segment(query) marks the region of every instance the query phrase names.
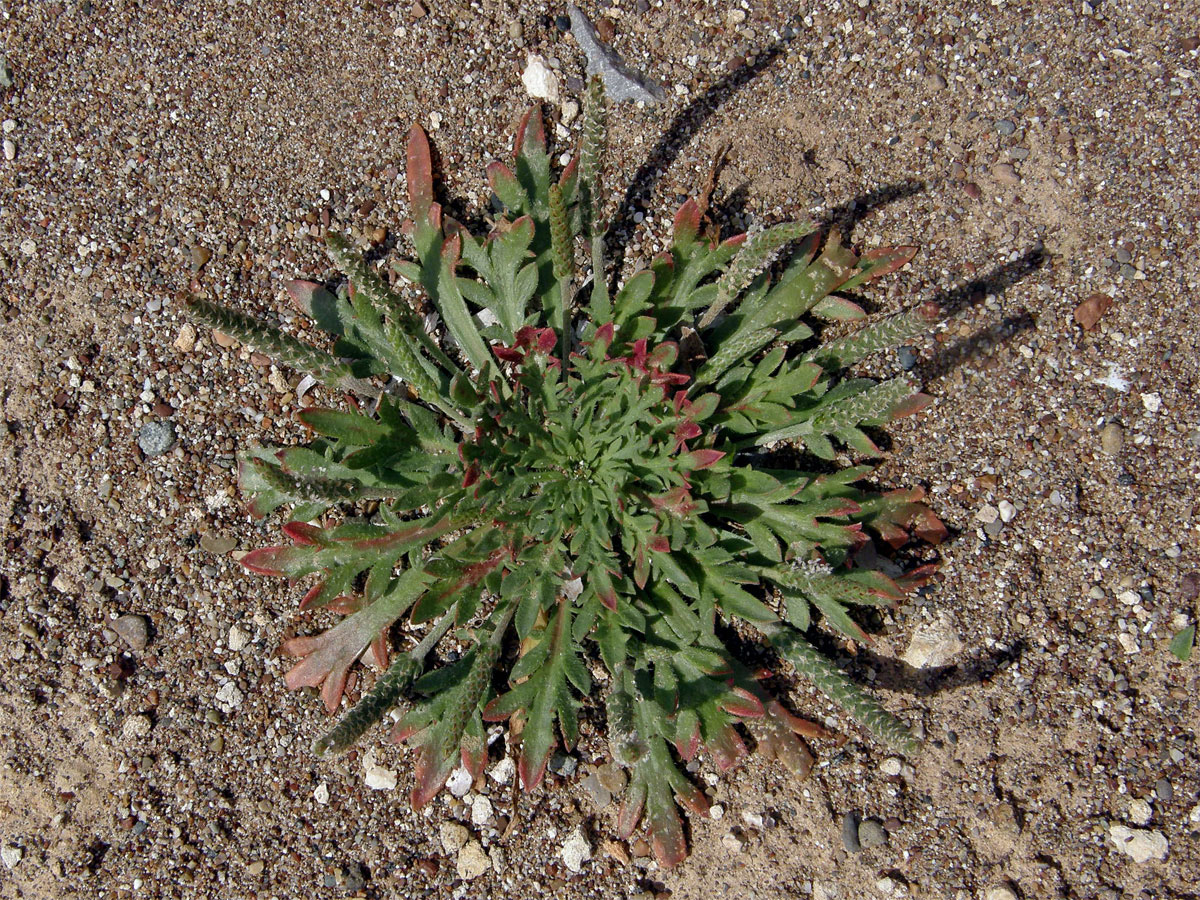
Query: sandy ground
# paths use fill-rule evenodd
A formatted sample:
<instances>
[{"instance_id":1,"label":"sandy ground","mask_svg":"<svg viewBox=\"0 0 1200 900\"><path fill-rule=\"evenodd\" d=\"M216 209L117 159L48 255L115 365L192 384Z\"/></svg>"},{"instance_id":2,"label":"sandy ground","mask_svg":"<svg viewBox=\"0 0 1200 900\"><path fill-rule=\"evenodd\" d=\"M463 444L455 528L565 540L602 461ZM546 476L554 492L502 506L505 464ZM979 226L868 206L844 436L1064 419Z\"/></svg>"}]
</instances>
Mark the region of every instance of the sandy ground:
<instances>
[{"instance_id":1,"label":"sandy ground","mask_svg":"<svg viewBox=\"0 0 1200 900\"><path fill-rule=\"evenodd\" d=\"M488 201L482 172L529 101L519 77L528 53L542 53L559 72L565 101L578 95L579 54L546 4L167 0L0 2L4 158L0 160L0 480L0 658L0 897L648 897L1195 898L1200 877L1199 669L1167 654L1170 636L1197 616L1200 332L1196 227L1200 205L1200 72L1195 3L825 2L617 2L586 6L629 58L667 86L665 105L615 114L608 185L640 178L630 256L643 259L660 243L679 195L697 192L721 143L732 147L715 192L728 228L809 214L840 219L860 243L919 243L918 259L865 298L880 312L934 298L948 317L930 338L873 364L879 374L910 365L937 402L890 430L894 450L877 478L884 485L925 484L954 537L941 548L942 578L880 627L873 651L842 662L927 735L922 755L892 760L803 683L791 682L792 707L850 736L845 746L815 746L822 762L802 785L753 760L710 789L724 816L692 824L693 856L675 872L657 870L639 842L614 844L614 808L597 809L580 782L603 748L593 729L577 752L578 769L520 804L521 827L502 841L511 792L495 782L416 816L402 799L410 763L378 733L337 763L317 763L305 748L326 721L314 697L285 691L280 639L310 624L294 614L299 591L243 573L233 557L271 540L279 521L251 522L235 497L233 454L260 441L297 441L295 375L187 325L179 298L192 289L294 326L283 280L333 275L316 239L326 223L366 233L391 253L405 211L402 156L408 124L423 122L440 148L446 192L467 215ZM170 421L178 441L167 454L146 459L135 438L149 421ZM578 826L595 854L576 875L559 850ZM368 789L363 758L374 747L374 763L399 773L396 790ZM1097 293L1113 300L1093 330L1083 331L1072 312Z\"/></svg>"}]
</instances>

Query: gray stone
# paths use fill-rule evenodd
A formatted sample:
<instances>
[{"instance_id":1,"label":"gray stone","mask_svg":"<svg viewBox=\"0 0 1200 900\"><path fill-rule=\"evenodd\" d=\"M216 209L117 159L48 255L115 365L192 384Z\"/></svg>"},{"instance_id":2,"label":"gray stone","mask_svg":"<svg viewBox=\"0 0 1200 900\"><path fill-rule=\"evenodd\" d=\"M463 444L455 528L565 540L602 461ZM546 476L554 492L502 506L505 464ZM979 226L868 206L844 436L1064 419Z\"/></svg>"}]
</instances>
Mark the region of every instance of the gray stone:
<instances>
[{"instance_id":1,"label":"gray stone","mask_svg":"<svg viewBox=\"0 0 1200 900\"><path fill-rule=\"evenodd\" d=\"M860 846L865 849L880 847L887 844L887 834L881 823L873 819L866 819L858 825L857 835Z\"/></svg>"},{"instance_id":2,"label":"gray stone","mask_svg":"<svg viewBox=\"0 0 1200 900\"><path fill-rule=\"evenodd\" d=\"M1015 133L1016 127L1012 121L1005 119L1001 120L997 120L994 124L995 129L1000 135L1009 136Z\"/></svg>"},{"instance_id":3,"label":"gray stone","mask_svg":"<svg viewBox=\"0 0 1200 900\"><path fill-rule=\"evenodd\" d=\"M858 853L862 849L859 837L859 818L856 812L848 812L843 816L841 831L842 840L846 850L851 853Z\"/></svg>"},{"instance_id":4,"label":"gray stone","mask_svg":"<svg viewBox=\"0 0 1200 900\"><path fill-rule=\"evenodd\" d=\"M136 651L141 651L146 647L149 641L149 627L146 619L142 616L134 614L127 614L121 616L112 623L112 628L124 641L130 648Z\"/></svg>"},{"instance_id":5,"label":"gray stone","mask_svg":"<svg viewBox=\"0 0 1200 900\"><path fill-rule=\"evenodd\" d=\"M176 432L173 424L165 421L151 421L142 426L137 435L137 442L139 447L146 456L152 458L164 454L174 446L176 439Z\"/></svg>"},{"instance_id":6,"label":"gray stone","mask_svg":"<svg viewBox=\"0 0 1200 900\"><path fill-rule=\"evenodd\" d=\"M628 66L615 51L600 41L595 28L585 14L574 4L568 7L571 25L571 32L586 57L588 76L600 75L609 98L614 102L626 100L640 101L651 104L665 99L665 93L660 85Z\"/></svg>"}]
</instances>

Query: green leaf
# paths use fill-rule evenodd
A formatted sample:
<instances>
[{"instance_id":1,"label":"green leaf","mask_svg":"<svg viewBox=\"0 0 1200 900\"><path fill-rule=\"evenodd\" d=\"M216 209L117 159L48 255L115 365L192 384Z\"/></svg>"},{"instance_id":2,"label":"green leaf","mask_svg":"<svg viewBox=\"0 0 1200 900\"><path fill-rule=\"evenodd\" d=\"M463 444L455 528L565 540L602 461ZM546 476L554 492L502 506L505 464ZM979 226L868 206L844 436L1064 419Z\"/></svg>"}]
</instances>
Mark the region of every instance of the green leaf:
<instances>
[{"instance_id":1,"label":"green leaf","mask_svg":"<svg viewBox=\"0 0 1200 900\"><path fill-rule=\"evenodd\" d=\"M1194 645L1197 625L1193 624L1178 632L1173 638L1168 648L1171 653L1183 662L1189 662Z\"/></svg>"}]
</instances>

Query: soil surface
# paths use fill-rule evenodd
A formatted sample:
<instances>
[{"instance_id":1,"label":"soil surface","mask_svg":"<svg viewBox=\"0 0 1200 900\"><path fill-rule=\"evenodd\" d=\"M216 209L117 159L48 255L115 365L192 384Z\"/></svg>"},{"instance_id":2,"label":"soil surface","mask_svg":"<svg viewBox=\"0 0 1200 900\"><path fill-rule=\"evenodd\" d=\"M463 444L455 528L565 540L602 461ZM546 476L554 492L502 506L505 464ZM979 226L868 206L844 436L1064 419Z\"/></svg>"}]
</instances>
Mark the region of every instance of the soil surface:
<instances>
[{"instance_id":1,"label":"soil surface","mask_svg":"<svg viewBox=\"0 0 1200 900\"><path fill-rule=\"evenodd\" d=\"M922 483L954 534L940 549L940 579L880 624L870 652L826 648L926 736L921 755L901 760L880 749L803 682L779 672L791 708L849 738L814 745L821 761L803 784L752 758L726 777L695 773L724 815L691 823L692 856L673 872L656 868L642 840L616 841L614 804L601 808L583 782L604 751L595 729L534 795L520 800L514 832L511 788L492 777L415 815L405 801L410 761L376 729L356 752L326 764L306 748L328 721L314 696L285 690L280 641L314 625L295 611L302 589L249 575L236 562L242 552L277 540L278 519L250 520L235 492L235 453L259 442L297 442L298 376L187 323L181 298L194 290L305 332L282 290L286 279L335 277L318 239L329 224L403 253L403 149L409 124L422 122L439 148L445 195L464 220L486 209L485 163L507 152L513 124L531 101L520 79L530 53L542 55L562 86L559 102L545 104L562 151L577 139L580 56L554 5L451 0L315 2L311 0L11 0L0 5L0 273L0 481L0 751L0 898L584 897L767 898L1196 898L1200 877L1200 664L1169 655L1171 636L1197 619L1198 559L1200 105L1197 7L1191 2L723 2L604 0L585 8L622 54L665 86L664 104L614 110L607 184L630 191L628 259L645 261L661 244L681 195L700 193L720 146L730 146L712 198L725 233L807 215L836 220L862 246L915 243L917 260L864 296L878 314L933 299L947 316L927 339L872 361L874 375L910 369L935 403L889 429L892 449L876 480L891 487ZM593 853L573 872L562 853L566 844Z\"/></svg>"}]
</instances>

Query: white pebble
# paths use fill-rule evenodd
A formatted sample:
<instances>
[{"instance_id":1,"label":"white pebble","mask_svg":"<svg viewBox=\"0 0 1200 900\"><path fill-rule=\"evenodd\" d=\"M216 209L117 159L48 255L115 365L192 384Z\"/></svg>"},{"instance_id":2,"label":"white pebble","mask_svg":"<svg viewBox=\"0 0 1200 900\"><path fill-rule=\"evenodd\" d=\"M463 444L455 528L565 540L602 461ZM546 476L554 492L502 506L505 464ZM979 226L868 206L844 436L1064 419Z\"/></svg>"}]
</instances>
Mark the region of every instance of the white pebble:
<instances>
[{"instance_id":1,"label":"white pebble","mask_svg":"<svg viewBox=\"0 0 1200 900\"><path fill-rule=\"evenodd\" d=\"M1150 393L1142 393L1141 396L1142 403L1145 409L1152 414L1160 411L1162 404L1162 399L1160 394L1156 392Z\"/></svg>"},{"instance_id":2,"label":"white pebble","mask_svg":"<svg viewBox=\"0 0 1200 900\"><path fill-rule=\"evenodd\" d=\"M530 96L537 99L543 99L553 103L559 103L559 83L557 75L549 68L544 57L537 54L528 54L527 63L522 75L522 81Z\"/></svg>"},{"instance_id":3,"label":"white pebble","mask_svg":"<svg viewBox=\"0 0 1200 900\"><path fill-rule=\"evenodd\" d=\"M14 141L5 139L3 142L3 152L5 159L11 161L16 159L17 147Z\"/></svg>"},{"instance_id":4,"label":"white pebble","mask_svg":"<svg viewBox=\"0 0 1200 900\"><path fill-rule=\"evenodd\" d=\"M450 775L446 782L446 786L453 796L461 798L470 790L473 780L469 772L463 767L459 765Z\"/></svg>"},{"instance_id":5,"label":"white pebble","mask_svg":"<svg viewBox=\"0 0 1200 900\"><path fill-rule=\"evenodd\" d=\"M1129 820L1136 825L1143 826L1149 823L1152 816L1152 807L1146 800L1138 798L1132 801L1129 806L1128 813Z\"/></svg>"},{"instance_id":6,"label":"white pebble","mask_svg":"<svg viewBox=\"0 0 1200 900\"><path fill-rule=\"evenodd\" d=\"M593 850L581 826L577 826L571 833L560 850L560 854L567 868L574 873L579 873L584 863L592 858Z\"/></svg>"},{"instance_id":7,"label":"white pebble","mask_svg":"<svg viewBox=\"0 0 1200 900\"><path fill-rule=\"evenodd\" d=\"M903 763L901 759L893 757L887 759L881 764L880 769L883 774L889 776L900 776L903 767Z\"/></svg>"},{"instance_id":8,"label":"white pebble","mask_svg":"<svg viewBox=\"0 0 1200 900\"><path fill-rule=\"evenodd\" d=\"M250 637L236 625L230 627L228 634L228 646L231 651L235 652L239 652L249 643Z\"/></svg>"},{"instance_id":9,"label":"white pebble","mask_svg":"<svg viewBox=\"0 0 1200 900\"><path fill-rule=\"evenodd\" d=\"M17 127L17 121L11 118L3 120L2 129L4 134L11 134Z\"/></svg>"},{"instance_id":10,"label":"white pebble","mask_svg":"<svg viewBox=\"0 0 1200 900\"><path fill-rule=\"evenodd\" d=\"M511 757L503 757L488 773L488 776L498 783L504 785L509 784L511 781L515 772L515 764Z\"/></svg>"},{"instance_id":11,"label":"white pebble","mask_svg":"<svg viewBox=\"0 0 1200 900\"><path fill-rule=\"evenodd\" d=\"M1143 864L1153 859L1161 861L1166 859L1169 849L1168 841L1161 832L1132 829L1124 825L1112 824L1109 829L1110 839L1117 848L1138 863Z\"/></svg>"},{"instance_id":12,"label":"white pebble","mask_svg":"<svg viewBox=\"0 0 1200 900\"><path fill-rule=\"evenodd\" d=\"M0 858L8 869L13 869L19 864L23 857L23 850L17 846L5 844L0 849Z\"/></svg>"},{"instance_id":13,"label":"white pebble","mask_svg":"<svg viewBox=\"0 0 1200 900\"><path fill-rule=\"evenodd\" d=\"M323 782L314 790L313 796L315 801L321 805L327 805L330 799L330 795L327 783Z\"/></svg>"},{"instance_id":14,"label":"white pebble","mask_svg":"<svg viewBox=\"0 0 1200 900\"><path fill-rule=\"evenodd\" d=\"M478 827L482 827L491 824L493 817L493 808L491 802L488 798L481 796L477 796L471 808L471 818L472 824Z\"/></svg>"},{"instance_id":15,"label":"white pebble","mask_svg":"<svg viewBox=\"0 0 1200 900\"><path fill-rule=\"evenodd\" d=\"M1135 637L1131 634L1127 632L1123 632L1119 634L1117 639L1126 654L1132 655L1140 652L1140 647Z\"/></svg>"},{"instance_id":16,"label":"white pebble","mask_svg":"<svg viewBox=\"0 0 1200 900\"><path fill-rule=\"evenodd\" d=\"M1015 517L1017 513L1017 509L1012 503L1007 500L1001 500L998 504L998 510L1001 520L1006 524L1012 521Z\"/></svg>"},{"instance_id":17,"label":"white pebble","mask_svg":"<svg viewBox=\"0 0 1200 900\"><path fill-rule=\"evenodd\" d=\"M373 790L394 790L398 783L398 776L396 770L387 769L379 765L376 760L376 750L373 748L365 754L363 761L365 773L365 783Z\"/></svg>"},{"instance_id":18,"label":"white pebble","mask_svg":"<svg viewBox=\"0 0 1200 900\"><path fill-rule=\"evenodd\" d=\"M975 516L976 520L985 525L995 522L1000 515L999 510L990 504L986 504L978 510Z\"/></svg>"}]
</instances>

